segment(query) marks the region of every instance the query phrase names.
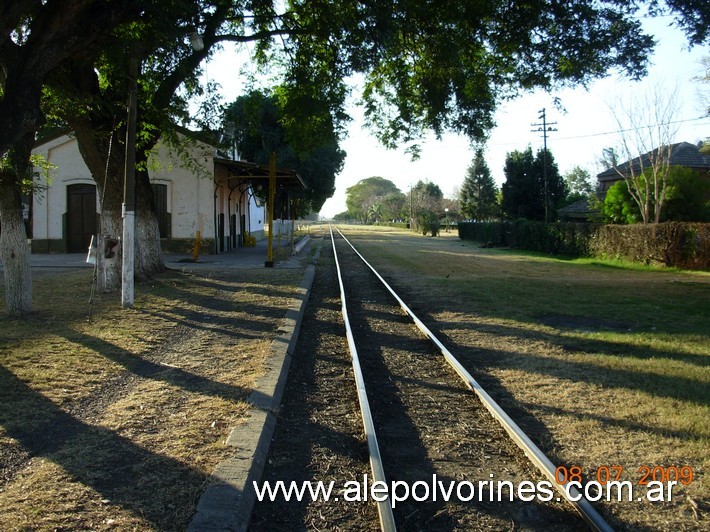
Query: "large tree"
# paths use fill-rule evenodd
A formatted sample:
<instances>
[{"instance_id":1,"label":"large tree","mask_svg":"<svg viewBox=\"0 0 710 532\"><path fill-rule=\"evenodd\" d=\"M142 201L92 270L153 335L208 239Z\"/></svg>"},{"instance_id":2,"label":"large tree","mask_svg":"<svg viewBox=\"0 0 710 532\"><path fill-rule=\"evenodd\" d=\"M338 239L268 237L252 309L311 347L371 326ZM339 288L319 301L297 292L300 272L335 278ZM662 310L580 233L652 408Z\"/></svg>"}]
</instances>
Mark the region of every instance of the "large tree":
<instances>
[{"instance_id":1,"label":"large tree","mask_svg":"<svg viewBox=\"0 0 710 532\"><path fill-rule=\"evenodd\" d=\"M138 19L142 16L156 17L158 13L154 1L137 1L111 2L84 0L58 0L42 2L34 0L15 0L5 3L0 13L0 125L0 259L3 263L8 314L19 315L32 310L31 276L26 232L22 216L21 194L32 175L30 156L36 134L44 119L40 106L41 93L48 76L56 69L70 59L90 60L105 46L107 37L118 26Z\"/></svg>"},{"instance_id":2,"label":"large tree","mask_svg":"<svg viewBox=\"0 0 710 532\"><path fill-rule=\"evenodd\" d=\"M115 29L109 38L110 44L96 58L71 58L53 72L45 89L45 110L66 122L76 135L82 156L96 182L101 203L100 234L115 236L122 235L122 204L124 200L124 176L126 156L126 98L132 83L137 85L137 111L138 133L135 149L136 193L135 273L138 280L164 270L159 231L148 173L148 161L151 152L161 138L172 146L175 151L182 151L181 144L194 140L183 136L190 131L177 128L177 122L190 120L187 97L201 92L198 80L200 62L209 57L217 43L225 40L238 39L240 25L232 21L239 13L231 0L172 0L168 3L160 0L165 12ZM112 264L101 263L105 269L98 275L103 289L120 287L121 262L116 260ZM202 48L192 47L189 37L199 27L201 31Z\"/></svg>"},{"instance_id":3,"label":"large tree","mask_svg":"<svg viewBox=\"0 0 710 532\"><path fill-rule=\"evenodd\" d=\"M498 216L499 212L497 201L497 187L483 156L483 151L479 149L476 153L475 157L468 169L459 193L459 200L460 212L464 217L477 220L487 220Z\"/></svg>"},{"instance_id":4,"label":"large tree","mask_svg":"<svg viewBox=\"0 0 710 532\"><path fill-rule=\"evenodd\" d=\"M342 168L346 153L339 148L338 137L329 113L316 114L317 110L313 110L312 120L318 120L321 125L315 138L306 139L305 135L314 133L313 129L304 129L293 123L286 121L285 113L278 95L281 90L277 89L272 92L253 91L246 95L240 97L226 109L224 121L234 127L236 145L241 158L252 162L267 164L272 151L276 153L278 165L297 170L306 185L306 192L292 192L291 200L297 208L291 212L291 216L304 216L312 212L318 212L327 198L333 195L335 178Z\"/></svg>"},{"instance_id":5,"label":"large tree","mask_svg":"<svg viewBox=\"0 0 710 532\"><path fill-rule=\"evenodd\" d=\"M357 183L346 190L346 204L349 216L364 223L374 216L382 214L380 205L389 197L394 194L401 194L401 192L394 183L384 178L378 176L374 176L361 180ZM372 209L374 205L375 210Z\"/></svg>"},{"instance_id":6,"label":"large tree","mask_svg":"<svg viewBox=\"0 0 710 532\"><path fill-rule=\"evenodd\" d=\"M40 121L39 94L47 75L68 60L88 73L85 57L106 51L101 60L118 75L101 79L101 83L127 84L126 55L143 59L143 71L167 72L168 82L141 91L152 100L138 112L144 122L152 111L164 113L177 85L189 76L217 42L226 41L256 41L255 54L265 64L283 66L286 109L292 120L317 129L320 124L308 120L309 103L317 102L329 109L337 127L344 122L343 108L347 92L344 80L353 73L364 73L366 115L384 143L393 146L416 139L425 129L460 131L474 138L482 138L491 125L497 100L527 89L587 82L617 68L634 77L643 76L653 40L642 32L635 14L644 3L661 10L658 1L631 3L614 0L529 1L524 3L495 0L486 3L478 0L329 2L319 0L182 2L173 0L107 2L103 0L13 0L0 14L0 80L3 95L0 104L0 156L3 162L0 214L4 228L1 243L8 293L25 293L29 284L29 274L16 275L26 265L27 249L18 249L24 237L19 219L19 190L28 165L29 150ZM694 43L703 43L707 37L708 15L703 3L692 0L673 0L668 3ZM205 34L205 50L180 61L187 48L175 49L176 35L191 28ZM31 305L26 302L9 304L10 313L28 311ZM140 17L134 26L121 26L122 22ZM118 41L100 43L105 37L119 37ZM100 129L105 139L114 127ZM154 29L136 34L146 24ZM142 129L152 135L155 127Z\"/></svg>"},{"instance_id":7,"label":"large tree","mask_svg":"<svg viewBox=\"0 0 710 532\"><path fill-rule=\"evenodd\" d=\"M410 191L410 208L412 212L412 216L416 217L420 213L424 211L429 211L439 215L443 216L443 208L442 203L444 196L443 192L438 185L428 180L419 180Z\"/></svg>"},{"instance_id":8,"label":"large tree","mask_svg":"<svg viewBox=\"0 0 710 532\"><path fill-rule=\"evenodd\" d=\"M553 211L555 206L565 198L567 191L552 154L541 149L533 156L532 150L529 146L525 151L515 151L507 154L504 171L506 180L502 187L502 202L501 207L504 215L510 219L523 218L532 220L547 221L553 218L549 213Z\"/></svg>"}]
</instances>

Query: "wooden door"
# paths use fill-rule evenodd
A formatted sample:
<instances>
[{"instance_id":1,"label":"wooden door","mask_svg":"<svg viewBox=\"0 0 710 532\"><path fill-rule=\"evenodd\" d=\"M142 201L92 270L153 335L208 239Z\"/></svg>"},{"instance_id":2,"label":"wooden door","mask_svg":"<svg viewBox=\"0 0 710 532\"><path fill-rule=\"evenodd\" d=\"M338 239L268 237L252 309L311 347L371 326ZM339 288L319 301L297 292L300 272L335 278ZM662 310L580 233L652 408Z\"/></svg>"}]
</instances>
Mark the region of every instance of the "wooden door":
<instances>
[{"instance_id":1,"label":"wooden door","mask_svg":"<svg viewBox=\"0 0 710 532\"><path fill-rule=\"evenodd\" d=\"M80 184L82 185L68 185L67 190L67 251L70 253L87 252L92 236L97 230L96 195L96 187L92 185Z\"/></svg>"}]
</instances>

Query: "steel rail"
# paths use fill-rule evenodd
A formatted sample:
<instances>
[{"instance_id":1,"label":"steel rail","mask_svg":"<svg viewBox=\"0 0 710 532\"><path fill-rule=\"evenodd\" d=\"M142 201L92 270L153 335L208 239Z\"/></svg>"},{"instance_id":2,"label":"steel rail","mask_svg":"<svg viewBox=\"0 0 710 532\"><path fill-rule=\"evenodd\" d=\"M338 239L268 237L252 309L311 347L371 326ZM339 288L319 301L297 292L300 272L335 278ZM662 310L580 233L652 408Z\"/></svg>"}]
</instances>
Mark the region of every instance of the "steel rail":
<instances>
[{"instance_id":1,"label":"steel rail","mask_svg":"<svg viewBox=\"0 0 710 532\"><path fill-rule=\"evenodd\" d=\"M417 327L438 347L445 360L449 363L464 382L478 397L490 414L498 421L513 440L523 451L528 458L532 462L593 529L602 532L611 532L613 529L575 487L569 483L560 483L556 475L556 467L549 459L483 388L444 345L414 313L376 270L363 256L336 226L337 231L360 258L371 270L414 322Z\"/></svg>"},{"instance_id":2,"label":"steel rail","mask_svg":"<svg viewBox=\"0 0 710 532\"><path fill-rule=\"evenodd\" d=\"M382 482L386 484L386 479L376 434L358 354L348 316L345 291L333 233L331 225L330 232L340 290L341 306L352 363L361 413L370 456L370 465L375 482ZM396 527L389 494L386 499L377 501L378 512L381 530L385 532L396 532Z\"/></svg>"}]
</instances>

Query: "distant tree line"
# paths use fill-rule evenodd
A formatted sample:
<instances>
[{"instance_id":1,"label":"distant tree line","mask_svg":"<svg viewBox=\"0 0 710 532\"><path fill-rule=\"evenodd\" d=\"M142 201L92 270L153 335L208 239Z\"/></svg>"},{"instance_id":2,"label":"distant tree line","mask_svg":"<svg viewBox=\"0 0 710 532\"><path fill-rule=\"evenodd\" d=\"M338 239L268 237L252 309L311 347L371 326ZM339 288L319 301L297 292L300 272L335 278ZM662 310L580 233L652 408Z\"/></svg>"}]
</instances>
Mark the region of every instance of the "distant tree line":
<instances>
[{"instance_id":1,"label":"distant tree line","mask_svg":"<svg viewBox=\"0 0 710 532\"><path fill-rule=\"evenodd\" d=\"M481 149L477 150L459 189L457 199L446 199L437 184L421 180L406 193L399 190L393 182L381 177L369 177L347 189L347 210L334 219L371 223L400 221L411 225L413 229L433 226L444 221L470 220L480 222L501 220L559 221L559 209L582 200L589 211L589 221L624 224L644 222L638 207L624 180L617 181L602 198L588 170L577 165L562 176L551 152L540 149L535 154L530 147L522 151L515 150L507 154L504 169L505 181L500 189L496 185ZM710 222L710 181L691 169L676 166L669 169L667 178L664 207L660 221ZM606 148L600 162L609 167L619 166L618 156L612 148Z\"/></svg>"}]
</instances>

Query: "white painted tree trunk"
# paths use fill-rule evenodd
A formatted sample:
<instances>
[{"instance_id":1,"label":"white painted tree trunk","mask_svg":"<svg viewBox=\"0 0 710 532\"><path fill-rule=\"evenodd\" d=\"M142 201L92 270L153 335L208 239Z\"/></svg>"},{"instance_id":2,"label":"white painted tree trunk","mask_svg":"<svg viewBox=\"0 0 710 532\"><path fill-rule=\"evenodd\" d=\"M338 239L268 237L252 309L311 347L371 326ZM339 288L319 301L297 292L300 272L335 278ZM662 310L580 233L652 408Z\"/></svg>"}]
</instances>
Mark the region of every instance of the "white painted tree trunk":
<instances>
[{"instance_id":1,"label":"white painted tree trunk","mask_svg":"<svg viewBox=\"0 0 710 532\"><path fill-rule=\"evenodd\" d=\"M135 266L134 271L136 280L144 280L155 274L165 271L165 265L160 246L160 240L157 219L151 212L140 211L135 214ZM117 247L117 254L111 258L101 258L98 270L98 288L102 291L115 291L121 289L122 277L122 261L123 245ZM122 239L122 217L120 212L110 211L103 211L101 218L101 235L103 239L108 237ZM97 251L103 255L103 247Z\"/></svg>"},{"instance_id":2,"label":"white painted tree trunk","mask_svg":"<svg viewBox=\"0 0 710 532\"><path fill-rule=\"evenodd\" d=\"M14 208L10 208L6 205L0 205L0 222L1 226L0 241L0 259L3 263L7 313L15 317L32 311L32 278L30 264L31 251L29 247L21 210Z\"/></svg>"},{"instance_id":3,"label":"white painted tree trunk","mask_svg":"<svg viewBox=\"0 0 710 532\"><path fill-rule=\"evenodd\" d=\"M103 246L106 238L110 238L120 240L122 236L122 220L120 212L104 210L101 215L100 229L101 233L101 247L96 251L102 256L99 258L98 279L98 288L100 291L109 292L118 290L121 286L121 277L122 273L121 264L121 245L117 246L115 256L107 259L103 256L105 250Z\"/></svg>"}]
</instances>

